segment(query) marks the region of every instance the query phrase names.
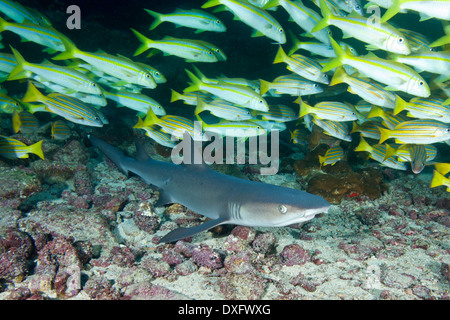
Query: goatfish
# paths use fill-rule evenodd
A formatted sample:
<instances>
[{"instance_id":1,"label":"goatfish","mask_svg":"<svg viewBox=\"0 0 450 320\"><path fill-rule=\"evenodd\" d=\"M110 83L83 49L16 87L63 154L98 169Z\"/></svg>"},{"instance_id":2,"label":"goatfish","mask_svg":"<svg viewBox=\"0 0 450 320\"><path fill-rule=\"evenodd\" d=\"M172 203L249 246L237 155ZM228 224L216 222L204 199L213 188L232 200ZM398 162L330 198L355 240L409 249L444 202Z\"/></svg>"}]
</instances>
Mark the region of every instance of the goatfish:
<instances>
[{"instance_id":1,"label":"goatfish","mask_svg":"<svg viewBox=\"0 0 450 320\"><path fill-rule=\"evenodd\" d=\"M422 52L411 54L407 56L401 55L391 55L391 59L398 62L413 66L417 72L421 72L425 71L441 75L445 77L450 77L450 50L445 51L436 51Z\"/></svg>"},{"instance_id":2,"label":"goatfish","mask_svg":"<svg viewBox=\"0 0 450 320\"><path fill-rule=\"evenodd\" d=\"M329 212L330 204L320 196L311 194L304 191L242 179L213 171L202 161L195 161L202 158L202 152L186 132L183 141L183 165L159 161L152 159L146 154L142 146L138 143L136 160L126 156L117 149L96 137L89 135L88 137L94 146L99 148L125 174L131 172L138 175L147 183L159 188L158 206L170 203L178 203L211 219L200 225L189 228L179 228L170 232L159 240L163 243L172 242L189 237L219 225L226 224L232 224L255 227L280 227L311 220L316 214Z\"/></svg>"},{"instance_id":3,"label":"goatfish","mask_svg":"<svg viewBox=\"0 0 450 320\"><path fill-rule=\"evenodd\" d=\"M372 23L368 20L372 18L365 18L358 15L354 16L340 17L333 15L324 0L320 0L320 6L322 13L323 19L317 23L312 32L320 30L329 25L333 25L344 31L344 38L350 36L369 44L366 48L369 49L380 49L395 53L405 54L406 55L411 52L406 39L397 29L386 23Z\"/></svg>"},{"instance_id":4,"label":"goatfish","mask_svg":"<svg viewBox=\"0 0 450 320\"><path fill-rule=\"evenodd\" d=\"M331 86L344 82L348 84L348 91L353 94L356 94L368 102L375 105L391 109L395 108L396 95L392 92L385 90L379 85L375 83L353 76L349 76L343 67L339 67L335 72L331 80L330 85Z\"/></svg>"},{"instance_id":5,"label":"goatfish","mask_svg":"<svg viewBox=\"0 0 450 320\"><path fill-rule=\"evenodd\" d=\"M33 73L48 81L58 84L74 91L78 91L93 94L101 94L101 90L94 81L84 74L71 68L48 63L38 64L27 62L17 50L11 47L11 49L17 62L17 64L10 74L7 80L15 80L29 77L30 75L23 71L28 71Z\"/></svg>"},{"instance_id":6,"label":"goatfish","mask_svg":"<svg viewBox=\"0 0 450 320\"><path fill-rule=\"evenodd\" d=\"M421 119L413 120L400 123L392 130L383 128L379 128L381 136L379 144L390 138L394 138L396 143L411 144L428 144L445 141L450 139L450 127L443 123L435 120Z\"/></svg>"},{"instance_id":7,"label":"goatfish","mask_svg":"<svg viewBox=\"0 0 450 320\"><path fill-rule=\"evenodd\" d=\"M51 25L49 21L46 17L34 10L29 8L24 7L23 5L16 1L10 0L0 0L0 11L13 20L18 23L23 23L29 22L38 25L45 25L49 26Z\"/></svg>"},{"instance_id":8,"label":"goatfish","mask_svg":"<svg viewBox=\"0 0 450 320\"><path fill-rule=\"evenodd\" d=\"M52 49L56 51L63 51L66 49L60 39L58 31L51 27L27 23L19 23L9 22L0 17L0 32L6 31L6 30L14 33L18 35L23 39L34 42Z\"/></svg>"},{"instance_id":9,"label":"goatfish","mask_svg":"<svg viewBox=\"0 0 450 320\"><path fill-rule=\"evenodd\" d=\"M184 92L203 91L209 92L209 93L228 101L250 109L262 111L268 111L268 105L264 98L263 98L257 93L251 89L245 86L228 84L226 83L212 81L205 77L204 76L200 79L188 70L185 70L192 82L191 86L185 89Z\"/></svg>"},{"instance_id":10,"label":"goatfish","mask_svg":"<svg viewBox=\"0 0 450 320\"><path fill-rule=\"evenodd\" d=\"M398 13L407 10L412 10L420 13L421 21L431 18L436 18L441 19L446 21L450 20L450 2L447 0L429 0L425 1L421 0L391 0L392 2L388 9L384 14L380 20L382 23L387 21Z\"/></svg>"},{"instance_id":11,"label":"goatfish","mask_svg":"<svg viewBox=\"0 0 450 320\"><path fill-rule=\"evenodd\" d=\"M52 121L51 129L51 133L52 139L60 140L64 140L70 137L71 135L71 130L67 124L63 121L62 120L58 120L53 122Z\"/></svg>"},{"instance_id":12,"label":"goatfish","mask_svg":"<svg viewBox=\"0 0 450 320\"><path fill-rule=\"evenodd\" d=\"M158 13L152 10L144 9L147 13L151 15L155 19L150 27L150 31L154 29L163 22L169 22L173 23L178 26L182 26L190 28L197 29L196 32L197 33L205 31L222 32L226 32L226 28L222 21L213 15L209 13L202 10L192 9L194 10L184 10L176 9L174 13L164 14Z\"/></svg>"},{"instance_id":13,"label":"goatfish","mask_svg":"<svg viewBox=\"0 0 450 320\"><path fill-rule=\"evenodd\" d=\"M432 188L443 185L447 187L447 192L450 192L450 178L445 177L445 176L436 170L434 170L433 175L430 186Z\"/></svg>"},{"instance_id":14,"label":"goatfish","mask_svg":"<svg viewBox=\"0 0 450 320\"><path fill-rule=\"evenodd\" d=\"M311 95L323 92L323 88L318 84L314 82L307 80L300 76L296 74L290 74L277 77L271 82L260 79L260 94L263 95L268 91L271 90L276 94L287 94L295 96Z\"/></svg>"},{"instance_id":15,"label":"goatfish","mask_svg":"<svg viewBox=\"0 0 450 320\"><path fill-rule=\"evenodd\" d=\"M393 113L395 115L403 111L403 110L407 110L407 116L412 117L423 119L432 119L437 120L441 122L450 123L450 106L443 105L444 100L439 98L424 98L416 97L407 102L400 97L397 97Z\"/></svg>"},{"instance_id":16,"label":"goatfish","mask_svg":"<svg viewBox=\"0 0 450 320\"><path fill-rule=\"evenodd\" d=\"M349 65L371 78L386 85L385 89L392 90L398 90L418 96L422 97L426 97L430 96L430 88L423 78L416 72L410 68L398 62L379 58L372 54L365 56L353 56L344 51L331 37L330 39L332 46L336 53L337 57L333 59L326 65L322 68L322 72L326 72L335 68L343 64Z\"/></svg>"},{"instance_id":17,"label":"goatfish","mask_svg":"<svg viewBox=\"0 0 450 320\"><path fill-rule=\"evenodd\" d=\"M189 62L217 62L218 59L211 49L195 41L196 40L174 38L167 36L160 40L153 40L147 37L135 30L131 29L136 36L142 43L140 47L135 52L134 56L141 54L151 48L157 49L168 55L172 55L186 59Z\"/></svg>"},{"instance_id":18,"label":"goatfish","mask_svg":"<svg viewBox=\"0 0 450 320\"><path fill-rule=\"evenodd\" d=\"M396 150L387 144L378 144L373 146L369 145L365 139L361 137L359 145L353 151L364 151L369 153L369 157L378 162L382 165L395 169L400 170L407 170L406 166L401 162L395 159L394 155Z\"/></svg>"},{"instance_id":19,"label":"goatfish","mask_svg":"<svg viewBox=\"0 0 450 320\"><path fill-rule=\"evenodd\" d=\"M320 21L321 17L318 13L308 7L304 6L301 1L279 0L269 0L264 7L266 9L281 5L286 11L297 25L311 35L323 43L329 45L330 43L328 36L332 33L328 29L324 29L316 32L312 32L312 30L316 24Z\"/></svg>"},{"instance_id":20,"label":"goatfish","mask_svg":"<svg viewBox=\"0 0 450 320\"><path fill-rule=\"evenodd\" d=\"M156 87L156 83L151 74L141 65L134 63L131 59L120 56L115 56L104 53L90 53L79 50L69 38L62 36L61 39L65 47L66 51L60 53L52 58L54 60L80 59L95 67L96 69L120 79L120 84L127 84L127 83L139 85L148 88L152 89Z\"/></svg>"},{"instance_id":21,"label":"goatfish","mask_svg":"<svg viewBox=\"0 0 450 320\"><path fill-rule=\"evenodd\" d=\"M173 136L158 129L156 125L146 126L144 124L142 118L138 118L138 122L135 126L134 128L141 129L145 131L146 135L157 143L163 146L170 148L175 148L176 144L173 138L177 139Z\"/></svg>"},{"instance_id":22,"label":"goatfish","mask_svg":"<svg viewBox=\"0 0 450 320\"><path fill-rule=\"evenodd\" d=\"M427 37L420 33L412 30L399 28L397 30L402 33L407 40L408 43L410 47L410 49L412 53L419 52L433 51L434 50L431 45L430 41L427 38Z\"/></svg>"},{"instance_id":23,"label":"goatfish","mask_svg":"<svg viewBox=\"0 0 450 320\"><path fill-rule=\"evenodd\" d=\"M196 115L204 111L208 111L215 116L226 120L235 121L243 121L248 120L253 118L253 116L249 109L238 106L232 103L222 99L215 99L210 102L205 102L199 97L194 113Z\"/></svg>"},{"instance_id":24,"label":"goatfish","mask_svg":"<svg viewBox=\"0 0 450 320\"><path fill-rule=\"evenodd\" d=\"M146 95L137 93L133 93L126 90L118 90L120 91L112 92L104 91L103 94L106 98L112 100L116 102L118 106L124 106L133 110L146 114L149 108L153 110L155 114L161 116L166 114L164 108L155 100Z\"/></svg>"},{"instance_id":25,"label":"goatfish","mask_svg":"<svg viewBox=\"0 0 450 320\"><path fill-rule=\"evenodd\" d=\"M39 122L35 116L29 112L25 110L24 110L19 113L16 111L13 112L12 121L14 134L19 132L26 134L30 134L34 132L39 126Z\"/></svg>"},{"instance_id":26,"label":"goatfish","mask_svg":"<svg viewBox=\"0 0 450 320\"><path fill-rule=\"evenodd\" d=\"M72 122L84 125L98 127L102 127L104 123L103 123L99 114L100 112L77 99L63 94L55 93L51 93L47 96L44 96L30 81L27 91L22 99L23 102L40 102L45 104L45 110L59 115Z\"/></svg>"},{"instance_id":27,"label":"goatfish","mask_svg":"<svg viewBox=\"0 0 450 320\"><path fill-rule=\"evenodd\" d=\"M256 30L253 34L252 37L261 36L265 36L281 44L285 43L286 39L284 30L278 21L277 21L266 11L247 2L232 0L209 0L200 7L203 8L209 8L214 6L223 5L235 15L236 19L240 20L252 28Z\"/></svg>"},{"instance_id":28,"label":"goatfish","mask_svg":"<svg viewBox=\"0 0 450 320\"><path fill-rule=\"evenodd\" d=\"M333 165L337 162L343 159L345 154L344 155L344 150L339 146L334 146L327 150L324 156L319 155L319 159L320 167L328 165Z\"/></svg>"},{"instance_id":29,"label":"goatfish","mask_svg":"<svg viewBox=\"0 0 450 320\"><path fill-rule=\"evenodd\" d=\"M7 159L28 158L30 153L35 154L44 160L44 155L42 149L42 140L36 143L29 146L20 141L6 136L0 135L0 155Z\"/></svg>"},{"instance_id":30,"label":"goatfish","mask_svg":"<svg viewBox=\"0 0 450 320\"><path fill-rule=\"evenodd\" d=\"M347 104L339 102L325 101L317 103L313 107L305 103L300 99L300 111L299 116L300 118L308 114L313 114L317 118L328 120L337 121L353 121L358 119L355 110Z\"/></svg>"},{"instance_id":31,"label":"goatfish","mask_svg":"<svg viewBox=\"0 0 450 320\"><path fill-rule=\"evenodd\" d=\"M283 62L287 64L287 69L309 80L325 84L329 84L329 80L327 75L321 71L321 66L318 62L311 58L302 55L296 54L289 56L285 53L280 45L273 62L274 64Z\"/></svg>"}]
</instances>

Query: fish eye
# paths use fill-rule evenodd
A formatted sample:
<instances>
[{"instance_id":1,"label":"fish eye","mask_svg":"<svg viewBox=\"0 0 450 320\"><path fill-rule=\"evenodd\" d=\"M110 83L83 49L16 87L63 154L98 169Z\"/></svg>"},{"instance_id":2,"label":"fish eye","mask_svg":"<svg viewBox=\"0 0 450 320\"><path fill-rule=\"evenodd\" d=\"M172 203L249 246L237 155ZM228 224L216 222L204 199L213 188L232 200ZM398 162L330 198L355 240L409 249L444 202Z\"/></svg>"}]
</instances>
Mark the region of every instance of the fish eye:
<instances>
[{"instance_id":1,"label":"fish eye","mask_svg":"<svg viewBox=\"0 0 450 320\"><path fill-rule=\"evenodd\" d=\"M285 214L287 211L287 207L284 205L279 205L278 208L279 212L283 214Z\"/></svg>"},{"instance_id":2,"label":"fish eye","mask_svg":"<svg viewBox=\"0 0 450 320\"><path fill-rule=\"evenodd\" d=\"M96 87L96 83L91 83L91 86Z\"/></svg>"},{"instance_id":3,"label":"fish eye","mask_svg":"<svg viewBox=\"0 0 450 320\"><path fill-rule=\"evenodd\" d=\"M283 33L285 31L281 28L280 27L278 31L281 33Z\"/></svg>"},{"instance_id":4,"label":"fish eye","mask_svg":"<svg viewBox=\"0 0 450 320\"><path fill-rule=\"evenodd\" d=\"M423 80L422 82L421 80L419 83L420 86L423 86L424 84Z\"/></svg>"},{"instance_id":5,"label":"fish eye","mask_svg":"<svg viewBox=\"0 0 450 320\"><path fill-rule=\"evenodd\" d=\"M361 8L358 4L357 6L356 4L355 9L360 10Z\"/></svg>"},{"instance_id":6,"label":"fish eye","mask_svg":"<svg viewBox=\"0 0 450 320\"><path fill-rule=\"evenodd\" d=\"M150 78L150 74L146 73L145 76L146 78Z\"/></svg>"},{"instance_id":7,"label":"fish eye","mask_svg":"<svg viewBox=\"0 0 450 320\"><path fill-rule=\"evenodd\" d=\"M313 84L313 88L318 88L318 84Z\"/></svg>"},{"instance_id":8,"label":"fish eye","mask_svg":"<svg viewBox=\"0 0 450 320\"><path fill-rule=\"evenodd\" d=\"M159 72L155 72L155 75L158 76L160 75Z\"/></svg>"},{"instance_id":9,"label":"fish eye","mask_svg":"<svg viewBox=\"0 0 450 320\"><path fill-rule=\"evenodd\" d=\"M216 23L219 24L222 22L220 20L216 20Z\"/></svg>"},{"instance_id":10,"label":"fish eye","mask_svg":"<svg viewBox=\"0 0 450 320\"><path fill-rule=\"evenodd\" d=\"M398 38L398 43L400 43L400 44L404 42L404 39L402 38Z\"/></svg>"},{"instance_id":11,"label":"fish eye","mask_svg":"<svg viewBox=\"0 0 450 320\"><path fill-rule=\"evenodd\" d=\"M328 30L328 35L330 35L331 37L332 34L330 30Z\"/></svg>"}]
</instances>

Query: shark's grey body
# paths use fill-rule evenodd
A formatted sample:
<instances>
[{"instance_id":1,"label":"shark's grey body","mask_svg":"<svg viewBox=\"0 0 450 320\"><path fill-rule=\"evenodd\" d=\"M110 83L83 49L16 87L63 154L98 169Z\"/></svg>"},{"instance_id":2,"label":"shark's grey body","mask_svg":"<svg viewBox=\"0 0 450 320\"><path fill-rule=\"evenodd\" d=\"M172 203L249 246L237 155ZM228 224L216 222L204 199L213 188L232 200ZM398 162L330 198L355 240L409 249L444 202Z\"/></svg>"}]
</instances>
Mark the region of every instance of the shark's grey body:
<instances>
[{"instance_id":1,"label":"shark's grey body","mask_svg":"<svg viewBox=\"0 0 450 320\"><path fill-rule=\"evenodd\" d=\"M199 214L209 217L211 220L193 228L180 228L172 231L162 238L160 242L171 242L188 237L221 224L233 224L246 226L279 227L309 220L319 213L328 211L330 204L321 197L303 191L257 182L245 180L213 171L205 164L189 164L177 165L170 162L157 161L148 157L138 145L138 154L137 159L127 157L114 147L95 137L89 136L92 144L97 147L125 173L129 171L139 176L147 183L157 187L160 191L160 197L157 204L179 203Z\"/></svg>"}]
</instances>

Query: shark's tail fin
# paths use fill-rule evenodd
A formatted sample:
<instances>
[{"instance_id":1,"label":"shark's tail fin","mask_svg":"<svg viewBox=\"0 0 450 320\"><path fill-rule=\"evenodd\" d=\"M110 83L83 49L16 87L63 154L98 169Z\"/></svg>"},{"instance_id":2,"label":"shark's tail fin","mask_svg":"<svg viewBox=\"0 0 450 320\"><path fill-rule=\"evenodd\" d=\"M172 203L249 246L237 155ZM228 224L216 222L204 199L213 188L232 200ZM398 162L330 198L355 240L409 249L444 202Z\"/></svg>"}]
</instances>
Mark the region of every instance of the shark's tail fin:
<instances>
[{"instance_id":1,"label":"shark's tail fin","mask_svg":"<svg viewBox=\"0 0 450 320\"><path fill-rule=\"evenodd\" d=\"M107 157L125 174L128 175L128 167L127 162L131 161L135 161L135 160L126 156L116 148L96 137L88 134L88 138L94 146L100 149L105 155Z\"/></svg>"}]
</instances>

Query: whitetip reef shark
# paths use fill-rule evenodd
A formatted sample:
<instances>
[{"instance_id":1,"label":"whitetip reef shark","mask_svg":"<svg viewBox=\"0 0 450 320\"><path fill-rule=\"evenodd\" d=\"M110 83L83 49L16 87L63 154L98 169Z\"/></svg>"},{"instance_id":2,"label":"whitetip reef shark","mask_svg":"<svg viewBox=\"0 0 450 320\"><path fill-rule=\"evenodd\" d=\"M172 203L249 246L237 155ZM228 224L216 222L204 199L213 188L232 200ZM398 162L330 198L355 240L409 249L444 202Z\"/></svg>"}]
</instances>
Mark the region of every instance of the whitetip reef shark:
<instances>
[{"instance_id":1,"label":"whitetip reef shark","mask_svg":"<svg viewBox=\"0 0 450 320\"><path fill-rule=\"evenodd\" d=\"M159 199L156 206L172 203L179 203L195 212L211 219L197 226L187 228L181 227L166 234L160 241L164 243L176 241L196 234L222 224L231 224L254 227L280 227L310 220L317 214L328 212L330 205L323 197L298 190L239 178L223 174L210 169L203 161L199 164L189 161L198 155L202 151L194 147L195 143L189 134L185 133L183 141L190 140L190 151L191 159L186 159L186 150L183 151L183 164L154 160L146 154L141 144L137 142L137 152L136 159L125 156L121 151L96 137L87 135L92 144L97 147L125 174L131 172L141 177L145 182L159 188Z\"/></svg>"}]
</instances>

